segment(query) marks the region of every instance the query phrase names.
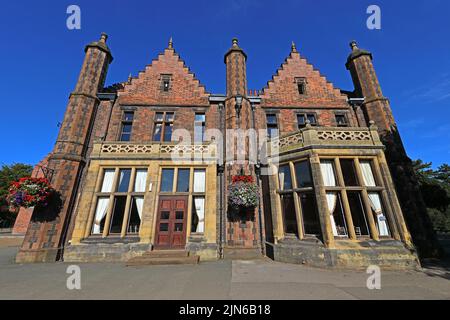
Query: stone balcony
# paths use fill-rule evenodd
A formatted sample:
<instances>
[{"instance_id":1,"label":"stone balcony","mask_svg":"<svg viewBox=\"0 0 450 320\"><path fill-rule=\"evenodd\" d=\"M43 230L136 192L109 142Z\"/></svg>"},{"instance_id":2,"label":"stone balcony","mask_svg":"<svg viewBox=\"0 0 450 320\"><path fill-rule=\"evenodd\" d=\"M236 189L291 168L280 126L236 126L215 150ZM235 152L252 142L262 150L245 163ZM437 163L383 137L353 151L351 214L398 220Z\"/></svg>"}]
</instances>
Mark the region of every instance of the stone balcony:
<instances>
[{"instance_id":1,"label":"stone balcony","mask_svg":"<svg viewBox=\"0 0 450 320\"><path fill-rule=\"evenodd\" d=\"M307 127L296 132L281 136L270 141L268 145L271 152L277 153L277 148L279 154L288 153L295 150L308 147L327 148L383 148L383 145L379 137L376 126L372 126L368 128L358 127L315 127L308 125Z\"/></svg>"},{"instance_id":2,"label":"stone balcony","mask_svg":"<svg viewBox=\"0 0 450 320\"><path fill-rule=\"evenodd\" d=\"M113 141L109 142L96 142L94 143L91 155L91 159L158 159L187 160L215 160L217 156L217 149L215 144L210 142L205 142L202 144L186 145L176 142L165 142L161 143L157 142L144 143L134 142L124 142Z\"/></svg>"}]
</instances>

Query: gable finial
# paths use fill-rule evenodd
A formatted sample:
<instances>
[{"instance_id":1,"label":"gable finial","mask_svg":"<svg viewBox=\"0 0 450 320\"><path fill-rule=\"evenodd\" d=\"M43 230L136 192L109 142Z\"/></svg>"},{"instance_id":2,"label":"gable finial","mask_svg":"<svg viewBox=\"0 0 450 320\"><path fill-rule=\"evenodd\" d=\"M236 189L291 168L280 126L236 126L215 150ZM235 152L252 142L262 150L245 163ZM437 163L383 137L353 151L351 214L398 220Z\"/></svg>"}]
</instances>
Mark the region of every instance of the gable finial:
<instances>
[{"instance_id":1,"label":"gable finial","mask_svg":"<svg viewBox=\"0 0 450 320\"><path fill-rule=\"evenodd\" d=\"M293 52L297 52L296 46L293 40L291 46L291 51Z\"/></svg>"},{"instance_id":2,"label":"gable finial","mask_svg":"<svg viewBox=\"0 0 450 320\"><path fill-rule=\"evenodd\" d=\"M132 78L132 74L130 73L128 77L128 84L131 84Z\"/></svg>"},{"instance_id":3,"label":"gable finial","mask_svg":"<svg viewBox=\"0 0 450 320\"><path fill-rule=\"evenodd\" d=\"M169 49L173 49L173 40L172 35L169 40L168 47Z\"/></svg>"},{"instance_id":4,"label":"gable finial","mask_svg":"<svg viewBox=\"0 0 450 320\"><path fill-rule=\"evenodd\" d=\"M357 42L354 40L353 39L350 43L350 46L352 50L356 50L358 49Z\"/></svg>"}]
</instances>

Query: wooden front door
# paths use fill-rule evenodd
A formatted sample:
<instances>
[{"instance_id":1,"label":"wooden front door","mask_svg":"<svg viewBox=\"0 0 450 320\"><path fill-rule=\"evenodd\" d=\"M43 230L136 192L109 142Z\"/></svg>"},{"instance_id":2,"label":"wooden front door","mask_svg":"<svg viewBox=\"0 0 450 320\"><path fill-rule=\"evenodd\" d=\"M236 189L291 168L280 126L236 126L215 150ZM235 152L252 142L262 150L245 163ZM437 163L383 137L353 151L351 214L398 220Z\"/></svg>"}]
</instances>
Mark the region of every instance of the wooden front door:
<instances>
[{"instance_id":1,"label":"wooden front door","mask_svg":"<svg viewBox=\"0 0 450 320\"><path fill-rule=\"evenodd\" d=\"M155 248L162 249L184 249L186 243L187 215L187 208L188 196L162 196L159 201L159 205L156 228Z\"/></svg>"}]
</instances>

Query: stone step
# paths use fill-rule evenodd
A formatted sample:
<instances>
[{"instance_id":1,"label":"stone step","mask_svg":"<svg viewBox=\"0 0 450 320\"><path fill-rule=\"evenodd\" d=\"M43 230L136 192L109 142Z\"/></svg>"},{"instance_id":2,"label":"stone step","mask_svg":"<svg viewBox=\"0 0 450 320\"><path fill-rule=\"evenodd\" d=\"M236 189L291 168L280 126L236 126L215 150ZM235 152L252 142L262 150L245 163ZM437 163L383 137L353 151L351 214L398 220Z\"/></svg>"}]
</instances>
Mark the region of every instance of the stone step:
<instances>
[{"instance_id":1,"label":"stone step","mask_svg":"<svg viewBox=\"0 0 450 320\"><path fill-rule=\"evenodd\" d=\"M224 259L233 260L252 260L261 259L264 257L261 252L260 248L241 248L229 247L225 247L224 250Z\"/></svg>"},{"instance_id":2,"label":"stone step","mask_svg":"<svg viewBox=\"0 0 450 320\"><path fill-rule=\"evenodd\" d=\"M150 251L146 252L141 256L143 257L160 258L171 257L188 257L189 255L189 251L185 250L153 250L155 251Z\"/></svg>"},{"instance_id":3,"label":"stone step","mask_svg":"<svg viewBox=\"0 0 450 320\"><path fill-rule=\"evenodd\" d=\"M199 264L199 256L193 255L194 256L175 257L177 256L169 257L146 257L142 256L133 258L129 260L126 264L126 266L134 266L157 265L168 265L191 264Z\"/></svg>"}]
</instances>

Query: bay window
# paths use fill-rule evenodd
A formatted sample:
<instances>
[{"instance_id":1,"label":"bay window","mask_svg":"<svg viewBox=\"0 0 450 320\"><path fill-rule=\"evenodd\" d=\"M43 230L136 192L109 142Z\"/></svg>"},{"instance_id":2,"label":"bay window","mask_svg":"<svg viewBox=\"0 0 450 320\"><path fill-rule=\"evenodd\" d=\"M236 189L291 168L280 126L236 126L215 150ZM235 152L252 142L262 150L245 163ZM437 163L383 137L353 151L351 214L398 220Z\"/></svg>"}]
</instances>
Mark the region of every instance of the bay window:
<instances>
[{"instance_id":1,"label":"bay window","mask_svg":"<svg viewBox=\"0 0 450 320\"><path fill-rule=\"evenodd\" d=\"M105 168L103 171L102 182L96 194L96 205L94 213L91 231L91 235L101 235L105 237L110 235L123 237L130 234L137 234L140 228L142 216L147 177L147 169L139 168Z\"/></svg>"}]
</instances>

